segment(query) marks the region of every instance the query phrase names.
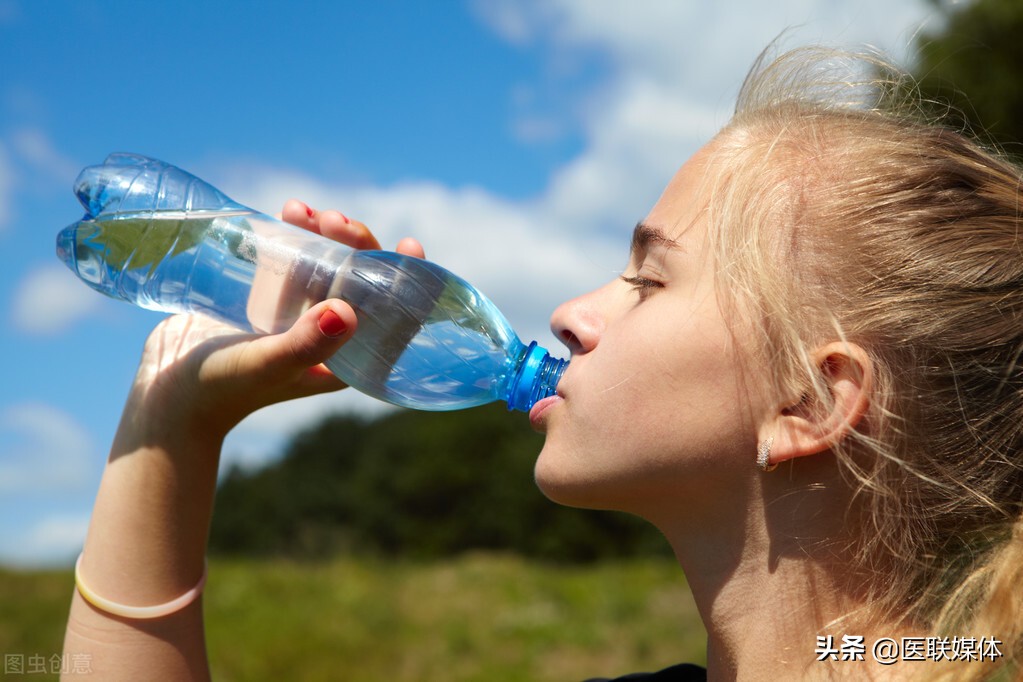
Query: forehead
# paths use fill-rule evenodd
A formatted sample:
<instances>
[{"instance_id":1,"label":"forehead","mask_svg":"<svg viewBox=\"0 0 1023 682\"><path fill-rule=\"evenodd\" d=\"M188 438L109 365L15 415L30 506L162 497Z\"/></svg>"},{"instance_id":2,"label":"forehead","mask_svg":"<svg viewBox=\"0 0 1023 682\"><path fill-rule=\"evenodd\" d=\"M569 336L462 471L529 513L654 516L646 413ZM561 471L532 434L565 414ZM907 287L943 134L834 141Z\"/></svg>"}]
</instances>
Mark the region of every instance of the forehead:
<instances>
[{"instance_id":1,"label":"forehead","mask_svg":"<svg viewBox=\"0 0 1023 682\"><path fill-rule=\"evenodd\" d=\"M657 202L642 223L658 229L666 238L681 241L692 233L707 205L711 181L717 174L720 161L714 153L717 144L713 140L696 152L676 173L668 184Z\"/></svg>"}]
</instances>

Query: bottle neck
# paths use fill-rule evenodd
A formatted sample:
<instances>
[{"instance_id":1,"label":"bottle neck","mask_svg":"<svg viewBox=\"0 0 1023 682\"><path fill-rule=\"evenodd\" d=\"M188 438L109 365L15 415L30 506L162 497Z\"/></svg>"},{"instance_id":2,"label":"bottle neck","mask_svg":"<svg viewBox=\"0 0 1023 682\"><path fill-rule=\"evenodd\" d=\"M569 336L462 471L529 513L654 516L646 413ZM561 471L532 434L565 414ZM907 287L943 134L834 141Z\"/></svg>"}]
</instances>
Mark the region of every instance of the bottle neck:
<instances>
[{"instance_id":1,"label":"bottle neck","mask_svg":"<svg viewBox=\"0 0 1023 682\"><path fill-rule=\"evenodd\" d=\"M551 357L546 350L533 341L523 352L517 366L516 374L508 392L507 404L509 410L518 410L526 412L538 401L555 394L557 385L569 361Z\"/></svg>"}]
</instances>

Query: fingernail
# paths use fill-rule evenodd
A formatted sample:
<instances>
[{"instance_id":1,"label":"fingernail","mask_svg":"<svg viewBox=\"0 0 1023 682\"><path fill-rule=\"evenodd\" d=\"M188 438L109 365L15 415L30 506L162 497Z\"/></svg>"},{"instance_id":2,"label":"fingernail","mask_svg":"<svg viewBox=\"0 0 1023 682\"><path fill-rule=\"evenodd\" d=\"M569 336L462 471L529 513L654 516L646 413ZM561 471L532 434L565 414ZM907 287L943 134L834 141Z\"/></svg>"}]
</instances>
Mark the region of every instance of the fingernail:
<instances>
[{"instance_id":1,"label":"fingernail","mask_svg":"<svg viewBox=\"0 0 1023 682\"><path fill-rule=\"evenodd\" d=\"M352 222L351 221L347 216L342 213L340 214L345 224L349 224Z\"/></svg>"},{"instance_id":2,"label":"fingernail","mask_svg":"<svg viewBox=\"0 0 1023 682\"><path fill-rule=\"evenodd\" d=\"M342 318L332 310L326 309L320 316L318 320L318 325L322 333L329 337L336 337L344 334L347 328Z\"/></svg>"},{"instance_id":3,"label":"fingernail","mask_svg":"<svg viewBox=\"0 0 1023 682\"><path fill-rule=\"evenodd\" d=\"M306 212L308 217L312 218L314 215L314 211L311 207L307 205L306 208Z\"/></svg>"}]
</instances>

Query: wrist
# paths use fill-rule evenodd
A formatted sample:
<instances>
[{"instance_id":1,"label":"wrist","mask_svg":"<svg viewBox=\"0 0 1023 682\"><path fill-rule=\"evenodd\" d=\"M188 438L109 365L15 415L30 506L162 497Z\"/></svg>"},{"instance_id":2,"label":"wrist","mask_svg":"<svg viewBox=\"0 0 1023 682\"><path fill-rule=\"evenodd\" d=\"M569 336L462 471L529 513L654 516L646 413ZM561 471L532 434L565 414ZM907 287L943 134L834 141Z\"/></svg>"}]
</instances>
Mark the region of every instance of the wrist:
<instances>
[{"instance_id":1,"label":"wrist","mask_svg":"<svg viewBox=\"0 0 1023 682\"><path fill-rule=\"evenodd\" d=\"M118 430L118 439L123 441L121 449L157 445L171 450L190 449L219 448L230 429L241 419L232 417L231 402L228 398L218 401L211 398L203 388L185 378L174 377L169 371L147 376L141 370L134 381L124 406Z\"/></svg>"},{"instance_id":2,"label":"wrist","mask_svg":"<svg viewBox=\"0 0 1023 682\"><path fill-rule=\"evenodd\" d=\"M108 615L134 620L146 620L166 617L177 613L199 598L206 583L208 568L205 563L200 579L192 588L169 600L161 603L148 606L137 606L127 605L107 598L92 590L82 576L82 563L83 555L79 555L75 565L74 574L76 588L84 600L97 610Z\"/></svg>"}]
</instances>

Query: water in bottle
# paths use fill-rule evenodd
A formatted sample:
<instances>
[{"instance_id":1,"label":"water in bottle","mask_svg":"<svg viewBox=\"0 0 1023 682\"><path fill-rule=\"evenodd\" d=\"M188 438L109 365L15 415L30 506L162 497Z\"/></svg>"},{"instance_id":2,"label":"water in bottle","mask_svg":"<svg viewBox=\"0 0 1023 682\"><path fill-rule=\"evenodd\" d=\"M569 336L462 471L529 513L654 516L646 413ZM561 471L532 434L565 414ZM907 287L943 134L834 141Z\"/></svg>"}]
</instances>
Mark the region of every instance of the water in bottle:
<instances>
[{"instance_id":1,"label":"water in bottle","mask_svg":"<svg viewBox=\"0 0 1023 682\"><path fill-rule=\"evenodd\" d=\"M325 364L351 387L392 404L424 410L455 410L503 399L510 409L528 410L536 401L553 394L567 362L553 357L535 343L523 344L494 304L461 278L428 261L386 251L358 251L240 205L206 183L174 166L139 155L113 154L101 165L84 169L74 188L87 214L63 230L57 238L57 254L83 281L104 294L159 311L203 313L244 330L273 334L287 329L306 309L326 298L341 298L354 307L360 321L355 335Z\"/></svg>"}]
</instances>

